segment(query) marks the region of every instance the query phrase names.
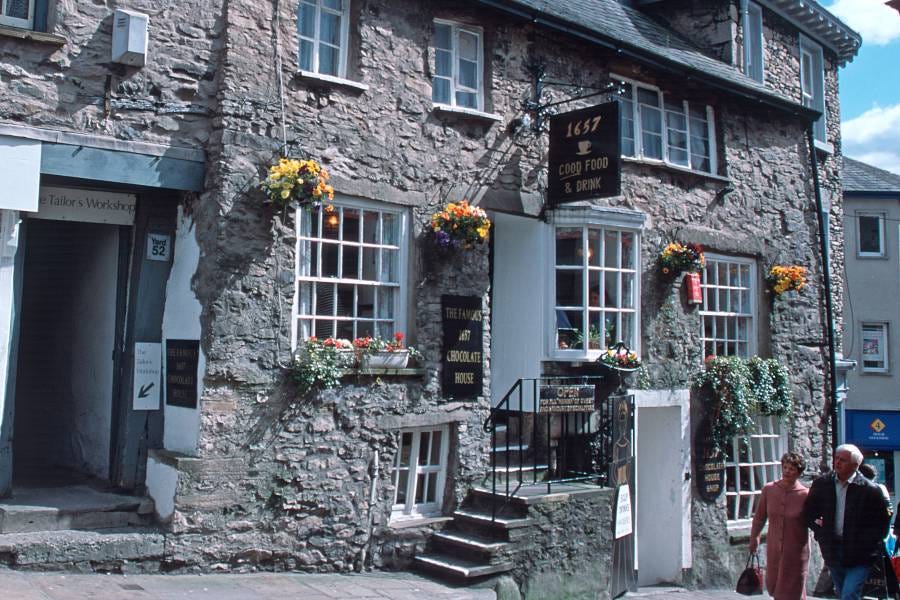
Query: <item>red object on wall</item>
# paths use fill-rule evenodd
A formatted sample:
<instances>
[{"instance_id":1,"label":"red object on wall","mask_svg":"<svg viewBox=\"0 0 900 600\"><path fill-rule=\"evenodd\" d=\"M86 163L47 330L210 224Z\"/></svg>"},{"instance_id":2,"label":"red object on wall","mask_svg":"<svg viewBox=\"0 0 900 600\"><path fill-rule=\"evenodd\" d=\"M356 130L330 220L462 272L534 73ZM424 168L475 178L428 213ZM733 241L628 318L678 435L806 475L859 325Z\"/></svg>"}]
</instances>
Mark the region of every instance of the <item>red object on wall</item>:
<instances>
[{"instance_id":1,"label":"red object on wall","mask_svg":"<svg viewBox=\"0 0 900 600\"><path fill-rule=\"evenodd\" d=\"M688 304L695 305L702 304L702 295L700 275L697 273L686 273L684 279L684 286L686 290Z\"/></svg>"}]
</instances>

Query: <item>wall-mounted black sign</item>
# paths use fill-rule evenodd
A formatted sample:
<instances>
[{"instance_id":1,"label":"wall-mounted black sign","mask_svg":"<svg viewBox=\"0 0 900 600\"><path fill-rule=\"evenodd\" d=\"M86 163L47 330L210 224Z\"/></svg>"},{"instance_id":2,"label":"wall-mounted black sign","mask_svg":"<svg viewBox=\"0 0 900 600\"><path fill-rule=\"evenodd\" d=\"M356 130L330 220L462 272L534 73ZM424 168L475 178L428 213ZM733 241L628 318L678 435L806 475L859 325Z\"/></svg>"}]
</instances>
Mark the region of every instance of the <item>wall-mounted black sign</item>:
<instances>
[{"instance_id":1,"label":"wall-mounted black sign","mask_svg":"<svg viewBox=\"0 0 900 600\"><path fill-rule=\"evenodd\" d=\"M442 380L443 394L447 397L463 398L481 396L483 389L483 320L482 301L480 297L470 297L443 295L441 312L443 329Z\"/></svg>"},{"instance_id":2,"label":"wall-mounted black sign","mask_svg":"<svg viewBox=\"0 0 900 600\"><path fill-rule=\"evenodd\" d=\"M716 501L725 489L725 457L722 451L714 448L710 434L709 422L704 420L698 429L693 451L695 458L695 482L698 494L703 500L712 503Z\"/></svg>"},{"instance_id":3,"label":"wall-mounted black sign","mask_svg":"<svg viewBox=\"0 0 900 600\"><path fill-rule=\"evenodd\" d=\"M621 145L618 101L552 116L550 120L549 148L548 198L551 205L593 198L615 196L621 194Z\"/></svg>"},{"instance_id":4,"label":"wall-mounted black sign","mask_svg":"<svg viewBox=\"0 0 900 600\"><path fill-rule=\"evenodd\" d=\"M188 408L197 408L197 383L199 359L199 340L179 340L167 339L166 344L166 404Z\"/></svg>"},{"instance_id":5,"label":"wall-mounted black sign","mask_svg":"<svg viewBox=\"0 0 900 600\"><path fill-rule=\"evenodd\" d=\"M539 413L548 413L592 412L594 408L594 402L595 386L589 385L541 385L540 390L540 398Z\"/></svg>"}]
</instances>

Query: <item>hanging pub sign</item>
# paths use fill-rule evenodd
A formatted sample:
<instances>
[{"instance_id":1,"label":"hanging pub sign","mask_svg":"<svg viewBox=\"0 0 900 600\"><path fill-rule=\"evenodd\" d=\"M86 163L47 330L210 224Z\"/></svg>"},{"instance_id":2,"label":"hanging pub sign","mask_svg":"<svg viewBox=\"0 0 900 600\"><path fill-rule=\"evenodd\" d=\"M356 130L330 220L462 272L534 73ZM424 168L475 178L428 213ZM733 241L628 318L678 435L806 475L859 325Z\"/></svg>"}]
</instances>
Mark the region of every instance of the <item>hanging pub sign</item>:
<instances>
[{"instance_id":1,"label":"hanging pub sign","mask_svg":"<svg viewBox=\"0 0 900 600\"><path fill-rule=\"evenodd\" d=\"M716 501L725 489L725 458L723 452L713 445L708 421L704 420L699 427L694 447L696 486L698 494L704 501L712 503Z\"/></svg>"},{"instance_id":2,"label":"hanging pub sign","mask_svg":"<svg viewBox=\"0 0 900 600\"><path fill-rule=\"evenodd\" d=\"M549 150L548 197L550 204L554 205L593 198L616 196L621 194L621 153L619 113L619 105L616 101L553 116L549 119Z\"/></svg>"},{"instance_id":3,"label":"hanging pub sign","mask_svg":"<svg viewBox=\"0 0 900 600\"><path fill-rule=\"evenodd\" d=\"M539 412L544 414L551 413L589 412L594 411L594 397L595 389L593 385L541 385L540 390L540 399Z\"/></svg>"},{"instance_id":4,"label":"hanging pub sign","mask_svg":"<svg viewBox=\"0 0 900 600\"><path fill-rule=\"evenodd\" d=\"M471 297L443 295L441 309L443 332L442 367L442 382L443 394L448 397L461 398L470 398L482 395L483 385L483 318L482 301L480 297Z\"/></svg>"}]
</instances>

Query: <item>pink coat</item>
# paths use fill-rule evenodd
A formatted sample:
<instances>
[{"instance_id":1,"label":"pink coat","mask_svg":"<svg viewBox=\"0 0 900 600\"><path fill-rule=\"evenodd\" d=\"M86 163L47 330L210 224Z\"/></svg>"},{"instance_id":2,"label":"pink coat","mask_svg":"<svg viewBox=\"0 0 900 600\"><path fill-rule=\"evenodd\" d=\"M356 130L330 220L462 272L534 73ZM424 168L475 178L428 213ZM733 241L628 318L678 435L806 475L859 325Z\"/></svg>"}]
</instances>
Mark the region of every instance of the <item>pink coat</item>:
<instances>
[{"instance_id":1,"label":"pink coat","mask_svg":"<svg viewBox=\"0 0 900 600\"><path fill-rule=\"evenodd\" d=\"M769 524L766 542L766 585L768 593L776 600L805 600L809 555L809 533L804 521L803 512L804 503L809 489L797 482L791 489L785 489L776 481L764 486L753 520L751 531L751 538L757 538L767 520Z\"/></svg>"}]
</instances>

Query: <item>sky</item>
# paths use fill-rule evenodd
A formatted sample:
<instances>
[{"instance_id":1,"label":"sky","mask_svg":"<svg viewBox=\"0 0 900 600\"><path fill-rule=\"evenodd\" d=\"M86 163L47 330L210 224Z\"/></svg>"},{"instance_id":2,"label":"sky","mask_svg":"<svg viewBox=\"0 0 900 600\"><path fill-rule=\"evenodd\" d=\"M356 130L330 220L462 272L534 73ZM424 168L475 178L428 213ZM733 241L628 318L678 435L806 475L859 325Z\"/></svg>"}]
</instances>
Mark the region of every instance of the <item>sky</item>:
<instances>
[{"instance_id":1,"label":"sky","mask_svg":"<svg viewBox=\"0 0 900 600\"><path fill-rule=\"evenodd\" d=\"M824 0L823 5L850 27L861 34L864 42L857 56L839 71L839 84L842 124L842 154L900 175L900 13L884 5L884 0Z\"/></svg>"}]
</instances>

